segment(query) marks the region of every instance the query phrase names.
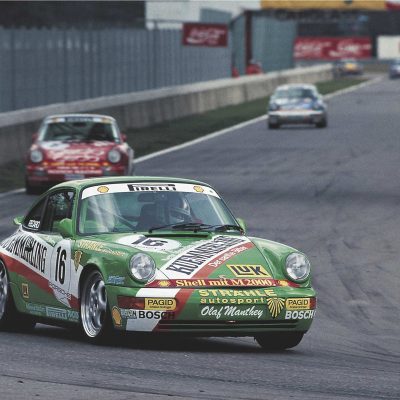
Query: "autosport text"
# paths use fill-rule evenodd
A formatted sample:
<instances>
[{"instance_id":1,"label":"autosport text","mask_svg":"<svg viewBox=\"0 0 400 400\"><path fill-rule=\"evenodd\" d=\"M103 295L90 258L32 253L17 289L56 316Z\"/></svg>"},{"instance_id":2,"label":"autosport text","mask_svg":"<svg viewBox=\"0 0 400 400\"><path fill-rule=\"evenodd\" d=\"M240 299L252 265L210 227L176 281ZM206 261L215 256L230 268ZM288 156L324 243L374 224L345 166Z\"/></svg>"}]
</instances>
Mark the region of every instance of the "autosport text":
<instances>
[{"instance_id":1,"label":"autosport text","mask_svg":"<svg viewBox=\"0 0 400 400\"><path fill-rule=\"evenodd\" d=\"M0 244L8 251L18 257L24 260L28 263L34 268L41 272L41 273L45 273L45 263L47 251L46 247L37 241L31 236L22 234L16 234L7 239Z\"/></svg>"},{"instance_id":2,"label":"autosport text","mask_svg":"<svg viewBox=\"0 0 400 400\"><path fill-rule=\"evenodd\" d=\"M211 242L200 245L190 250L173 261L166 269L187 275L190 275L194 272L201 266L227 250L231 247L242 243L246 243L247 239L225 236L218 236Z\"/></svg>"}]
</instances>

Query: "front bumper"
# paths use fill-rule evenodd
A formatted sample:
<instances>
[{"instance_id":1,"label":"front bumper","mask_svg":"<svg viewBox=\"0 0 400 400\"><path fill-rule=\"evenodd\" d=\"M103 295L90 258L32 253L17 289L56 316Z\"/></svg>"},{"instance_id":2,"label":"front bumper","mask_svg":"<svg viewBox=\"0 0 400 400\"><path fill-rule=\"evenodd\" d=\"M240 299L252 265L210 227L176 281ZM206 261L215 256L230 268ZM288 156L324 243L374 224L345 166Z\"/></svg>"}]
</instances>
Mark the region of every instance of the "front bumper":
<instances>
[{"instance_id":1,"label":"front bumper","mask_svg":"<svg viewBox=\"0 0 400 400\"><path fill-rule=\"evenodd\" d=\"M321 122L326 119L326 111L310 110L292 110L294 111L278 110L280 111L268 112L269 123L274 124L317 124Z\"/></svg>"},{"instance_id":2,"label":"front bumper","mask_svg":"<svg viewBox=\"0 0 400 400\"><path fill-rule=\"evenodd\" d=\"M32 186L37 186L52 185L70 180L100 177L105 176L118 176L125 175L126 171L126 165L115 165L93 166L67 167L60 166L56 168L43 165L37 165L29 164L26 169L26 176L28 183Z\"/></svg>"},{"instance_id":3,"label":"front bumper","mask_svg":"<svg viewBox=\"0 0 400 400\"><path fill-rule=\"evenodd\" d=\"M310 327L315 314L316 299L314 290L310 288L277 287L271 288L228 288L172 289L168 288L136 289L107 285L107 294L115 329L126 331L176 333L192 334L198 336L247 336L265 332L289 331L306 332Z\"/></svg>"}]
</instances>

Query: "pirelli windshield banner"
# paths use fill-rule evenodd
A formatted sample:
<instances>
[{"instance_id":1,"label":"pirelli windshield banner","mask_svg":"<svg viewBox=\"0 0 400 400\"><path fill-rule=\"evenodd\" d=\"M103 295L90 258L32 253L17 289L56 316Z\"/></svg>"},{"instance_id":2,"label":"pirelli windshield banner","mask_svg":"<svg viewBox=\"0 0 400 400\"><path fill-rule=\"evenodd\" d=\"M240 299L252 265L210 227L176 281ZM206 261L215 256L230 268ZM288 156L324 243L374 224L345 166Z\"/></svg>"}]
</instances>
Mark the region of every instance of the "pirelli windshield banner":
<instances>
[{"instance_id":1,"label":"pirelli windshield banner","mask_svg":"<svg viewBox=\"0 0 400 400\"><path fill-rule=\"evenodd\" d=\"M400 9L400 0L261 0L261 8L268 9L285 9L294 10L317 9L330 9L353 10L359 9L372 10L383 10Z\"/></svg>"}]
</instances>

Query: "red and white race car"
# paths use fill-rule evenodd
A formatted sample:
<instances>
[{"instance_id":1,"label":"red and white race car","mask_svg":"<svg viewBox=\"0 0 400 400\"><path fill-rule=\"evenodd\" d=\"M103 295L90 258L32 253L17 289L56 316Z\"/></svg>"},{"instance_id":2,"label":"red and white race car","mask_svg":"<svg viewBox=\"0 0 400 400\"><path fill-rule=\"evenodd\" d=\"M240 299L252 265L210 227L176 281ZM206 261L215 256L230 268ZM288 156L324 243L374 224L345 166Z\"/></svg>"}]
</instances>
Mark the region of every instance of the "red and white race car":
<instances>
[{"instance_id":1,"label":"red and white race car","mask_svg":"<svg viewBox=\"0 0 400 400\"><path fill-rule=\"evenodd\" d=\"M133 174L134 166L134 151L126 142L126 136L121 133L114 118L108 116L89 114L67 114L50 116L44 119L38 133L33 135L33 142L27 156L26 167L26 193L34 193L52 185L65 181L92 177L129 175Z\"/></svg>"}]
</instances>

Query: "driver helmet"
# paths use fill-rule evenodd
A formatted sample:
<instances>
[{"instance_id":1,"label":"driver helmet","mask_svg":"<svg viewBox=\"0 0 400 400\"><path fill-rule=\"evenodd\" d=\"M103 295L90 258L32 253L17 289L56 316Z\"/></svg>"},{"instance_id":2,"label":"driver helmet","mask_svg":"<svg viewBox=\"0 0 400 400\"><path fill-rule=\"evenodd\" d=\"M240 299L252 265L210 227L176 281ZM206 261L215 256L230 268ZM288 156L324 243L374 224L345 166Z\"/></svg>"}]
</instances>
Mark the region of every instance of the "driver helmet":
<instances>
[{"instance_id":1,"label":"driver helmet","mask_svg":"<svg viewBox=\"0 0 400 400\"><path fill-rule=\"evenodd\" d=\"M172 197L169 201L169 215L170 223L181 223L191 221L191 217L190 208L189 204L186 198L179 195Z\"/></svg>"}]
</instances>

